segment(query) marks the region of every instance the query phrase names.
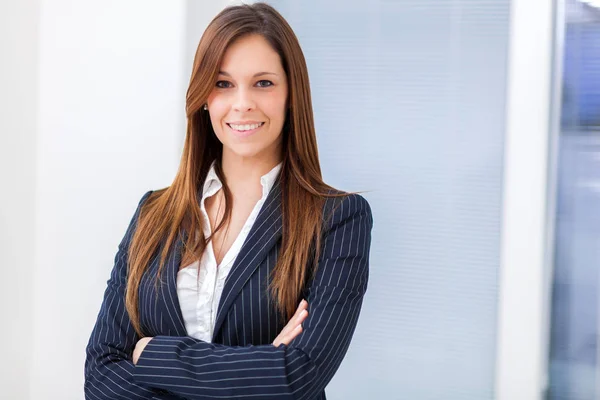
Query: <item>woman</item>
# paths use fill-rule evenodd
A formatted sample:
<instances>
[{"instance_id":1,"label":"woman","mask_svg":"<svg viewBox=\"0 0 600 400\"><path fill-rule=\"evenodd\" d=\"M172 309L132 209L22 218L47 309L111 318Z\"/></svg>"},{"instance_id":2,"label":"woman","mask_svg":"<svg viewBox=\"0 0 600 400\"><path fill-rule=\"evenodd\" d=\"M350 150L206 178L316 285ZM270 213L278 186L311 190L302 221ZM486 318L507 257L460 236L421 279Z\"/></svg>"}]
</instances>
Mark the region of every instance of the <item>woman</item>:
<instances>
[{"instance_id":1,"label":"woman","mask_svg":"<svg viewBox=\"0 0 600 400\"><path fill-rule=\"evenodd\" d=\"M364 197L335 190L322 181L314 127L307 69L297 38L281 15L268 5L260 3L226 8L211 22L199 43L187 96L186 108L188 124L181 165L171 187L144 194L119 248L97 320L88 345L85 372L86 399L226 399L230 398L325 399L324 389L339 366L347 350L357 322L368 279L368 263L372 223L371 209Z\"/></svg>"}]
</instances>

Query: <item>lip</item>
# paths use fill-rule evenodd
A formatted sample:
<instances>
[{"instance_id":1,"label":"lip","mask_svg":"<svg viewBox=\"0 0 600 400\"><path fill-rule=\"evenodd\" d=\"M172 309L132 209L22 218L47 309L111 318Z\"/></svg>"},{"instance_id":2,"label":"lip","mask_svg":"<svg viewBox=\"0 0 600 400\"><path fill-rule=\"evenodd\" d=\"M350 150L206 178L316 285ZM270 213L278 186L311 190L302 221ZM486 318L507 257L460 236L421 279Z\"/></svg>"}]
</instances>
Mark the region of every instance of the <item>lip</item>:
<instances>
[{"instance_id":1,"label":"lip","mask_svg":"<svg viewBox=\"0 0 600 400\"><path fill-rule=\"evenodd\" d=\"M242 121L232 121L226 122L227 124L244 125L248 124L248 125L261 123L265 121L249 120L246 120Z\"/></svg>"},{"instance_id":2,"label":"lip","mask_svg":"<svg viewBox=\"0 0 600 400\"><path fill-rule=\"evenodd\" d=\"M226 123L226 125L231 132L237 137L241 138L245 138L250 136L259 130L263 127L264 127L264 121L263 124L259 127L251 130L243 131L238 131L232 128L230 125L232 123L236 125L247 125L260 123L263 121L242 121L240 122L236 122Z\"/></svg>"}]
</instances>

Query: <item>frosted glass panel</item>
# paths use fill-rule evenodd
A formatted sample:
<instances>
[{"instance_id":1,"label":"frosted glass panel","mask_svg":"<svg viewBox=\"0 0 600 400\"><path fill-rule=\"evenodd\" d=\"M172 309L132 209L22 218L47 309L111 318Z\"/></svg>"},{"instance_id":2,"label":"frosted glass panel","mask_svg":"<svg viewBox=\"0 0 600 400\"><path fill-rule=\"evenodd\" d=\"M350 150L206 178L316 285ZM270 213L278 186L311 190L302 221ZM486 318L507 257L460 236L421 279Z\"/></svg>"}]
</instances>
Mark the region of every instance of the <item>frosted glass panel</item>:
<instances>
[{"instance_id":1,"label":"frosted glass panel","mask_svg":"<svg viewBox=\"0 0 600 400\"><path fill-rule=\"evenodd\" d=\"M282 0L269 2L281 11L299 36L309 66L321 159L326 182L346 190L367 191L364 196L370 201L374 216L370 284L357 331L346 359L326 391L329 399L407 399L484 400L493 398L502 188L503 149L509 9L509 0L401 1L302 1Z\"/></svg>"}]
</instances>

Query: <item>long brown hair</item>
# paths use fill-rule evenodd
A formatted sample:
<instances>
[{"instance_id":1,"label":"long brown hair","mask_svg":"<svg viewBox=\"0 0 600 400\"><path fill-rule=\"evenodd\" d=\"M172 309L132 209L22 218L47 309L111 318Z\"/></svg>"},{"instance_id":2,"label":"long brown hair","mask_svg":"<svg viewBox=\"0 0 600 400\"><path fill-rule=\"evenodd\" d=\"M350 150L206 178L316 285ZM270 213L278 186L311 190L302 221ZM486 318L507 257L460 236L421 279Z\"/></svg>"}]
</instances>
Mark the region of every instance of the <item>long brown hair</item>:
<instances>
[{"instance_id":1,"label":"long brown hair","mask_svg":"<svg viewBox=\"0 0 600 400\"><path fill-rule=\"evenodd\" d=\"M215 161L216 171L223 184L225 203L225 216L214 231L220 230L231 217L231 195L221 169L222 145L215 135L208 114L201 109L206 102L216 83L223 56L228 46L244 35L261 34L279 55L288 78L289 110L284 124L282 154L283 164L280 174L283 223L281 249L271 276L270 291L278 312L289 319L295 311L304 286L316 267L320 254L324 198L345 195L324 183L322 179L317 147L306 62L297 38L284 18L272 7L263 2L250 5L228 6L214 18L203 34L196 52L186 100L187 129L183 152L178 171L171 186L152 193L142 206L136 229L129 248L129 264L126 297L126 307L135 331L142 337L139 314L139 285L143 274L156 252L161 249L157 283L163 269L166 258L177 240L185 237L183 248L182 265L200 258L210 238L204 238L202 231L202 217L198 196L211 165Z\"/></svg>"}]
</instances>

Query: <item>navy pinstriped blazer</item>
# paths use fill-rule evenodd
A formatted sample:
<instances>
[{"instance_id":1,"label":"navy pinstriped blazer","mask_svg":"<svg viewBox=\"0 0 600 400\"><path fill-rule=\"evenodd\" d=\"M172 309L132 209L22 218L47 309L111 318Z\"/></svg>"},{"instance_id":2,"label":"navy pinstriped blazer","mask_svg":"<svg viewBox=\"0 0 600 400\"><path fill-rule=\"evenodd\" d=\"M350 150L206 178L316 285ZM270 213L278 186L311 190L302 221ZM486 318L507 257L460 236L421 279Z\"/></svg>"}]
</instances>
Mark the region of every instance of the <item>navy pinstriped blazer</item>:
<instances>
[{"instance_id":1,"label":"navy pinstriped blazer","mask_svg":"<svg viewBox=\"0 0 600 400\"><path fill-rule=\"evenodd\" d=\"M316 274L304 291L309 313L303 324L303 332L288 345L276 347L271 344L287 322L278 317L268 292L268 276L275 264L281 243L282 224L280 180L276 180L226 280L218 309L212 344L187 336L176 293L176 276L180 265L181 242L177 242L168 257L160 284L157 291L155 281L159 257L154 257L140 284L139 292L141 327L146 336L153 336L135 366L132 362L132 352L139 338L132 327L125 308L126 266L127 249L134 230L141 205L151 192L143 196L119 247L100 311L86 350L85 375L85 399L305 399L326 399L324 390L338 368L348 348L356 326L367 285L371 230L373 222L369 203L361 196L356 194L325 200L324 216L332 215L325 223L323 249Z\"/></svg>"}]
</instances>

